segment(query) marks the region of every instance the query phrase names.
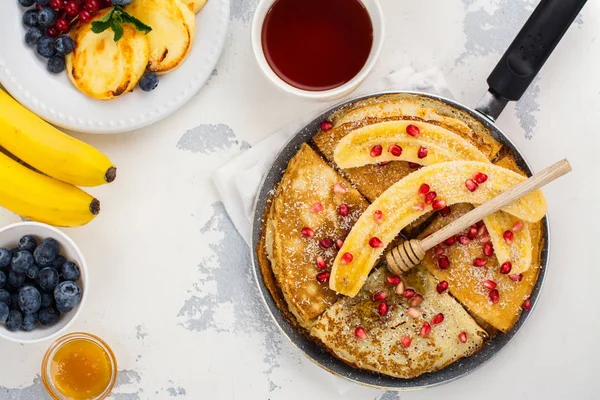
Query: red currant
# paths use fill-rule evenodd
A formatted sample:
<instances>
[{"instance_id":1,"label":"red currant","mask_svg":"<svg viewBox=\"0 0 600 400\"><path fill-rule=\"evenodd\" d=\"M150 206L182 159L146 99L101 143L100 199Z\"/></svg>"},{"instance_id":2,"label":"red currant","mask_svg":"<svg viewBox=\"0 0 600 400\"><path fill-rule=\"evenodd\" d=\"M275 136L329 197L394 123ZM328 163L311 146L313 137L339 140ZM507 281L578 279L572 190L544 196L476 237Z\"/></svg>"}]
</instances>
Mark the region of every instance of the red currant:
<instances>
[{"instance_id":1,"label":"red currant","mask_svg":"<svg viewBox=\"0 0 600 400\"><path fill-rule=\"evenodd\" d=\"M46 33L48 36L54 38L58 37L59 33L60 32L56 29L57 28L52 26L52 27L47 28Z\"/></svg>"},{"instance_id":2,"label":"red currant","mask_svg":"<svg viewBox=\"0 0 600 400\"><path fill-rule=\"evenodd\" d=\"M100 4L99 0L87 0L85 3L84 7L86 11L93 12L98 11L100 8Z\"/></svg>"},{"instance_id":3,"label":"red currant","mask_svg":"<svg viewBox=\"0 0 600 400\"><path fill-rule=\"evenodd\" d=\"M55 24L56 29L62 32L66 32L69 31L69 22L65 19L58 19L56 23Z\"/></svg>"},{"instance_id":4,"label":"red currant","mask_svg":"<svg viewBox=\"0 0 600 400\"><path fill-rule=\"evenodd\" d=\"M57 11L63 8L64 7L64 3L63 0L50 0L49 5L51 8Z\"/></svg>"},{"instance_id":5,"label":"red currant","mask_svg":"<svg viewBox=\"0 0 600 400\"><path fill-rule=\"evenodd\" d=\"M65 8L66 15L71 18L73 18L79 13L80 9L79 4L75 1L71 0L66 3Z\"/></svg>"},{"instance_id":6,"label":"red currant","mask_svg":"<svg viewBox=\"0 0 600 400\"><path fill-rule=\"evenodd\" d=\"M91 13L89 11L85 10L81 10L79 13L79 20L85 23L91 21L92 17Z\"/></svg>"},{"instance_id":7,"label":"red currant","mask_svg":"<svg viewBox=\"0 0 600 400\"><path fill-rule=\"evenodd\" d=\"M110 0L101 0L101 4L102 8L107 8L112 6L112 1Z\"/></svg>"}]
</instances>

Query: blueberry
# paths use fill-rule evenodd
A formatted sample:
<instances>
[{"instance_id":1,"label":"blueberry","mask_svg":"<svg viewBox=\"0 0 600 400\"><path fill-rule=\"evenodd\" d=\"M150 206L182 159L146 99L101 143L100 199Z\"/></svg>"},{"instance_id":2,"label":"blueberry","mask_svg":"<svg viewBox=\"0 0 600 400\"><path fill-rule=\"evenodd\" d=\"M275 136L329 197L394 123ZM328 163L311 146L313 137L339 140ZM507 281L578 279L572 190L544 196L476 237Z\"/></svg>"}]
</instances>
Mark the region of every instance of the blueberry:
<instances>
[{"instance_id":1,"label":"blueberry","mask_svg":"<svg viewBox=\"0 0 600 400\"><path fill-rule=\"evenodd\" d=\"M50 0L35 0L36 3L41 6L45 6L49 4L50 2Z\"/></svg>"},{"instance_id":2,"label":"blueberry","mask_svg":"<svg viewBox=\"0 0 600 400\"><path fill-rule=\"evenodd\" d=\"M35 259L39 266L49 266L59 254L60 251L58 242L52 238L47 238L42 240L41 244L37 248L41 263ZM36 256L34 250L34 259Z\"/></svg>"},{"instance_id":3,"label":"blueberry","mask_svg":"<svg viewBox=\"0 0 600 400\"><path fill-rule=\"evenodd\" d=\"M54 303L54 298L53 293L49 292L42 292L41 295L41 308L46 308L52 306Z\"/></svg>"},{"instance_id":4,"label":"blueberry","mask_svg":"<svg viewBox=\"0 0 600 400\"><path fill-rule=\"evenodd\" d=\"M49 7L46 7L41 9L38 13L37 17L37 21L40 27L42 27L46 28L51 26L55 23L57 18L57 14L53 9Z\"/></svg>"},{"instance_id":5,"label":"blueberry","mask_svg":"<svg viewBox=\"0 0 600 400\"><path fill-rule=\"evenodd\" d=\"M37 264L33 264L25 273L27 277L33 280L37 280L39 276L39 273L41 269Z\"/></svg>"},{"instance_id":6,"label":"blueberry","mask_svg":"<svg viewBox=\"0 0 600 400\"><path fill-rule=\"evenodd\" d=\"M59 277L58 273L56 269L51 267L46 267L41 269L39 273L38 282L40 289L47 291L50 291L55 289L59 282Z\"/></svg>"},{"instance_id":7,"label":"blueberry","mask_svg":"<svg viewBox=\"0 0 600 400\"><path fill-rule=\"evenodd\" d=\"M64 56L70 53L74 50L75 46L75 42L74 41L71 37L67 36L62 36L55 40L54 46L57 53Z\"/></svg>"},{"instance_id":8,"label":"blueberry","mask_svg":"<svg viewBox=\"0 0 600 400\"><path fill-rule=\"evenodd\" d=\"M18 0L21 6L25 7L29 7L33 5L34 4L34 0Z\"/></svg>"},{"instance_id":9,"label":"blueberry","mask_svg":"<svg viewBox=\"0 0 600 400\"><path fill-rule=\"evenodd\" d=\"M79 280L80 276L80 271L78 267L74 262L68 261L62 266L61 271L62 278L67 281L75 281Z\"/></svg>"},{"instance_id":10,"label":"blueberry","mask_svg":"<svg viewBox=\"0 0 600 400\"><path fill-rule=\"evenodd\" d=\"M158 76L154 73L150 71L146 71L142 77L139 82L139 85L140 89L146 92L149 92L153 90L157 87L159 82L158 80Z\"/></svg>"},{"instance_id":11,"label":"blueberry","mask_svg":"<svg viewBox=\"0 0 600 400\"><path fill-rule=\"evenodd\" d=\"M37 11L32 9L33 10L28 10L23 14L22 21L23 25L27 27L36 27L38 24L38 13Z\"/></svg>"},{"instance_id":12,"label":"blueberry","mask_svg":"<svg viewBox=\"0 0 600 400\"><path fill-rule=\"evenodd\" d=\"M65 262L67 261L65 257L61 255L60 255L56 257L52 264L53 267L60 271Z\"/></svg>"},{"instance_id":13,"label":"blueberry","mask_svg":"<svg viewBox=\"0 0 600 400\"><path fill-rule=\"evenodd\" d=\"M10 311L8 305L2 302L0 302L0 323L5 323L9 315Z\"/></svg>"},{"instance_id":14,"label":"blueberry","mask_svg":"<svg viewBox=\"0 0 600 400\"><path fill-rule=\"evenodd\" d=\"M36 328L38 320L38 318L37 313L25 313L22 324L21 329L25 331L31 331Z\"/></svg>"},{"instance_id":15,"label":"blueberry","mask_svg":"<svg viewBox=\"0 0 600 400\"><path fill-rule=\"evenodd\" d=\"M39 40L43 35L42 31L38 28L34 27L32 27L26 32L25 37L25 41L27 45L33 46L37 44Z\"/></svg>"},{"instance_id":16,"label":"blueberry","mask_svg":"<svg viewBox=\"0 0 600 400\"><path fill-rule=\"evenodd\" d=\"M32 286L23 286L18 293L18 299L20 308L23 312L27 313L31 313L36 312L40 309L41 303L41 295L38 289Z\"/></svg>"},{"instance_id":17,"label":"blueberry","mask_svg":"<svg viewBox=\"0 0 600 400\"><path fill-rule=\"evenodd\" d=\"M19 273L11 269L8 273L8 277L7 281L9 285L13 288L18 289L22 287L25 282L26 276L25 274Z\"/></svg>"},{"instance_id":18,"label":"blueberry","mask_svg":"<svg viewBox=\"0 0 600 400\"><path fill-rule=\"evenodd\" d=\"M13 258L11 262L11 269L18 273L25 273L34 263L33 257L29 251L22 250L17 253Z\"/></svg>"},{"instance_id":19,"label":"blueberry","mask_svg":"<svg viewBox=\"0 0 600 400\"><path fill-rule=\"evenodd\" d=\"M46 308L42 309L38 312L38 317L39 321L42 325L47 327L55 325L58 322L60 314L55 308L51 307Z\"/></svg>"},{"instance_id":20,"label":"blueberry","mask_svg":"<svg viewBox=\"0 0 600 400\"><path fill-rule=\"evenodd\" d=\"M10 293L6 290L4 289L0 289L0 303L3 303L7 305L10 305L11 301L11 297Z\"/></svg>"},{"instance_id":21,"label":"blueberry","mask_svg":"<svg viewBox=\"0 0 600 400\"><path fill-rule=\"evenodd\" d=\"M50 58L55 54L54 45L54 39L47 37L43 37L38 40L37 46L37 53L46 58ZM35 256L35 252L42 246L38 246L34 252L34 258Z\"/></svg>"},{"instance_id":22,"label":"blueberry","mask_svg":"<svg viewBox=\"0 0 600 400\"><path fill-rule=\"evenodd\" d=\"M5 248L0 248L0 268L5 268L10 265L10 263L12 259L12 255L11 251Z\"/></svg>"},{"instance_id":23,"label":"blueberry","mask_svg":"<svg viewBox=\"0 0 600 400\"><path fill-rule=\"evenodd\" d=\"M19 241L19 249L29 251L31 254L37 246L37 241L35 237L31 235L24 235Z\"/></svg>"},{"instance_id":24,"label":"blueberry","mask_svg":"<svg viewBox=\"0 0 600 400\"><path fill-rule=\"evenodd\" d=\"M58 310L63 313L68 312L80 303L81 299L81 288L75 283L71 281L64 281L57 286L54 291L54 297L56 301L56 305Z\"/></svg>"},{"instance_id":25,"label":"blueberry","mask_svg":"<svg viewBox=\"0 0 600 400\"><path fill-rule=\"evenodd\" d=\"M9 307L10 307L11 311L13 309L20 310L20 308L18 302L18 293L16 292L12 292L10 295L11 298Z\"/></svg>"},{"instance_id":26,"label":"blueberry","mask_svg":"<svg viewBox=\"0 0 600 400\"><path fill-rule=\"evenodd\" d=\"M63 72L65 69L65 61L63 57L59 55L54 55L56 56L49 57L47 65L47 69L49 72L57 74Z\"/></svg>"},{"instance_id":27,"label":"blueberry","mask_svg":"<svg viewBox=\"0 0 600 400\"><path fill-rule=\"evenodd\" d=\"M7 279L7 278L6 274L2 271L0 271L0 288L3 288L5 286Z\"/></svg>"},{"instance_id":28,"label":"blueberry","mask_svg":"<svg viewBox=\"0 0 600 400\"><path fill-rule=\"evenodd\" d=\"M6 321L6 328L10 331L16 331L21 328L23 320L23 317L21 312L17 310L11 310L8 317Z\"/></svg>"},{"instance_id":29,"label":"blueberry","mask_svg":"<svg viewBox=\"0 0 600 400\"><path fill-rule=\"evenodd\" d=\"M11 257L13 257L20 251L22 251L17 247L15 248L14 248L10 250L11 254Z\"/></svg>"},{"instance_id":30,"label":"blueberry","mask_svg":"<svg viewBox=\"0 0 600 400\"><path fill-rule=\"evenodd\" d=\"M113 6L125 6L129 5L132 1L133 0L113 0L111 1Z\"/></svg>"}]
</instances>

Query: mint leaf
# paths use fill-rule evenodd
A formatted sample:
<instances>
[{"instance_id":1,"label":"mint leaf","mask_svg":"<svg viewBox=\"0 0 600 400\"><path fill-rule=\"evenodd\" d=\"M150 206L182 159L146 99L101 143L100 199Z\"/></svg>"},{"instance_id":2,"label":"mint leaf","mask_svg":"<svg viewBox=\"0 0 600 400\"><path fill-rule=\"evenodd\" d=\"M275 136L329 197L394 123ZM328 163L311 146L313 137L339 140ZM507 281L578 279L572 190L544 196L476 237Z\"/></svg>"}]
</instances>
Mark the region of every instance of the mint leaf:
<instances>
[{"instance_id":1,"label":"mint leaf","mask_svg":"<svg viewBox=\"0 0 600 400\"><path fill-rule=\"evenodd\" d=\"M112 31L113 29L114 35L113 40L116 42L122 38L124 31L122 27L120 22L113 20L111 26Z\"/></svg>"},{"instance_id":2,"label":"mint leaf","mask_svg":"<svg viewBox=\"0 0 600 400\"><path fill-rule=\"evenodd\" d=\"M137 30L143 32L147 34L152 31L152 28L133 16L125 12L123 12L122 17L125 23L126 22L132 24Z\"/></svg>"},{"instance_id":3,"label":"mint leaf","mask_svg":"<svg viewBox=\"0 0 600 400\"><path fill-rule=\"evenodd\" d=\"M144 32L144 34L148 34L153 29L128 13L120 6L115 6L101 18L91 23L91 31L97 34L104 32L110 27L114 33L113 40L116 42L122 38L124 32L122 24L127 23L131 24L139 31Z\"/></svg>"}]
</instances>

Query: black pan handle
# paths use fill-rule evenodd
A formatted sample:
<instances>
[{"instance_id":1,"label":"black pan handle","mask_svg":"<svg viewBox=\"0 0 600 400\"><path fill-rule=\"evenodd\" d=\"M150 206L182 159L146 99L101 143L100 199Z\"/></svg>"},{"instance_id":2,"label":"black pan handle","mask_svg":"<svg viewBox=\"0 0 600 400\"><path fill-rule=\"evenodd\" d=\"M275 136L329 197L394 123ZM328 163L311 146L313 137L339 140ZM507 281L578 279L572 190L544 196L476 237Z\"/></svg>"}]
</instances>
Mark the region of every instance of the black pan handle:
<instances>
[{"instance_id":1,"label":"black pan handle","mask_svg":"<svg viewBox=\"0 0 600 400\"><path fill-rule=\"evenodd\" d=\"M587 0L541 0L539 4L533 13L501 59L487 80L491 91L495 94L509 101L516 101L520 99L583 7Z\"/></svg>"}]
</instances>

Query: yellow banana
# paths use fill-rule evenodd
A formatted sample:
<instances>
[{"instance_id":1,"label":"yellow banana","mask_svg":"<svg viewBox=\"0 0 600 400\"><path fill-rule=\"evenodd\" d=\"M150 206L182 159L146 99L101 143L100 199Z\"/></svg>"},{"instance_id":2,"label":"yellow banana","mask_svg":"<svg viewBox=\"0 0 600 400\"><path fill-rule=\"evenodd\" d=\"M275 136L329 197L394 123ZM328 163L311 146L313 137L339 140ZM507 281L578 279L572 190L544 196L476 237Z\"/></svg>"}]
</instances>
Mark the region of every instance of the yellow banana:
<instances>
[{"instance_id":1,"label":"yellow banana","mask_svg":"<svg viewBox=\"0 0 600 400\"><path fill-rule=\"evenodd\" d=\"M26 218L37 221L57 226L65 226L72 227L84 225L92 220L100 212L100 205L99 201L80 189L76 187L33 171L0 152L0 205Z\"/></svg>"},{"instance_id":2,"label":"yellow banana","mask_svg":"<svg viewBox=\"0 0 600 400\"><path fill-rule=\"evenodd\" d=\"M50 125L21 105L4 91L0 90L0 146L17 157L38 170L59 180L78 186L97 186L112 182L116 177L116 168L108 157L93 147L62 132Z\"/></svg>"}]
</instances>

